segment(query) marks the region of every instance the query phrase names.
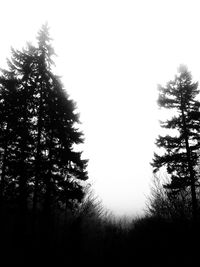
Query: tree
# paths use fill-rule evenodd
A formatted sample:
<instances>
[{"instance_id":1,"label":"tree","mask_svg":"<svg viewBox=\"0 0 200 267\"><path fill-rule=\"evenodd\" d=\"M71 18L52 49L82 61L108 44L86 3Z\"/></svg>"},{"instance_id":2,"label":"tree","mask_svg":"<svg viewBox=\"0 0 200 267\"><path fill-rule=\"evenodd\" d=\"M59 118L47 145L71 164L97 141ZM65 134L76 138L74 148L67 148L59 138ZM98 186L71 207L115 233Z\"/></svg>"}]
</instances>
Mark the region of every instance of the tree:
<instances>
[{"instance_id":1,"label":"tree","mask_svg":"<svg viewBox=\"0 0 200 267\"><path fill-rule=\"evenodd\" d=\"M11 189L13 185L12 179L9 179L13 170L13 166L16 162L16 158L13 151L16 146L16 136L15 134L17 126L17 115L16 117L17 104L16 81L10 76L8 80L1 78L0 83L0 118L1 116L0 125L0 172L1 176L0 185L0 206L2 206L5 197L8 201L6 192L12 191Z\"/></svg>"},{"instance_id":2,"label":"tree","mask_svg":"<svg viewBox=\"0 0 200 267\"><path fill-rule=\"evenodd\" d=\"M76 203L81 201L84 195L83 190L83 181L87 180L87 161L81 158L82 152L75 151L74 145L78 145L84 141L82 132L76 127L80 122L75 103L69 96L63 87L59 77L53 74L51 67L53 63L52 56L55 54L50 42L48 26L44 25L39 32L37 40L38 44L36 47L30 44L21 51L12 49L12 58L8 62L9 70L3 70L0 82L1 89L0 112L3 115L1 123L0 142L1 191L13 200L15 194L20 207L26 210L28 203L32 203L34 213L40 205L48 213L57 206L66 208L73 207ZM11 194L5 186L5 180L14 187Z\"/></svg>"},{"instance_id":3,"label":"tree","mask_svg":"<svg viewBox=\"0 0 200 267\"><path fill-rule=\"evenodd\" d=\"M197 168L199 157L199 149L200 145L199 140L199 124L200 114L199 110L200 104L196 97L199 92L198 87L198 83L193 83L191 74L190 73L185 66L181 65L178 70L178 74L173 81L168 82L166 87L159 86L159 95L158 102L159 106L168 109L175 110L175 115L171 118L161 123L161 127L162 127L168 130L172 130L171 133L164 136L159 136L157 139L156 144L159 148L163 148L165 152L162 156L155 153L152 165L154 168L154 172L157 172L161 167L166 166L167 171L170 176L170 183L166 184L165 188L169 189L171 193L176 194L183 190L187 189L189 187L191 191L192 207L193 218L196 219L197 213L197 206L196 187L198 184Z\"/></svg>"},{"instance_id":4,"label":"tree","mask_svg":"<svg viewBox=\"0 0 200 267\"><path fill-rule=\"evenodd\" d=\"M147 207L147 213L151 216L164 219L177 221L177 220L181 221L192 218L191 217L191 196L189 190L182 190L177 194L171 194L171 193L168 188L163 187L163 182L161 177L155 175L153 181L153 183L151 187L151 193L149 197L148 196ZM170 183L169 177L166 177L164 183Z\"/></svg>"}]
</instances>

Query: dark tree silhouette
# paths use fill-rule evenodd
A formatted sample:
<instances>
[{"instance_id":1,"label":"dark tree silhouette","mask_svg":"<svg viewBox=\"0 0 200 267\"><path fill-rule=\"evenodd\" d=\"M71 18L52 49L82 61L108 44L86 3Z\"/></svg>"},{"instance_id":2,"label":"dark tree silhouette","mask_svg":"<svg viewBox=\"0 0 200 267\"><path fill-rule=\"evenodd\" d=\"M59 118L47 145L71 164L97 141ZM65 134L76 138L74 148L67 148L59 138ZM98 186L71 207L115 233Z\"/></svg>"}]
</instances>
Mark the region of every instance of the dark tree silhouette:
<instances>
[{"instance_id":1,"label":"dark tree silhouette","mask_svg":"<svg viewBox=\"0 0 200 267\"><path fill-rule=\"evenodd\" d=\"M0 205L2 206L4 199L8 200L8 192L12 192L14 182L16 182L17 176L12 178L13 169L17 162L15 150L17 143L16 139L17 139L16 135L17 123L17 100L16 81L10 76L6 76L10 79L8 80L1 78L0 83L0 118L1 116L0 125L0 162L1 170L0 193ZM12 195L13 199L15 199L13 193Z\"/></svg>"},{"instance_id":2,"label":"dark tree silhouette","mask_svg":"<svg viewBox=\"0 0 200 267\"><path fill-rule=\"evenodd\" d=\"M151 189L151 193L148 198L147 205L147 211L150 216L159 218L164 219L170 221L177 222L175 221L185 222L191 219L191 194L189 188L184 190L179 190L181 191L177 194L172 194L167 187L163 187L163 183L168 184L166 183L170 183L170 178L165 179L164 183L163 181L164 180L159 177L155 176L154 177ZM199 197L198 199L197 198L199 204ZM198 193L197 191L197 195L198 197Z\"/></svg>"},{"instance_id":3,"label":"dark tree silhouette","mask_svg":"<svg viewBox=\"0 0 200 267\"><path fill-rule=\"evenodd\" d=\"M193 83L191 75L185 66L181 65L179 68L179 72L173 81L168 82L166 87L159 86L159 95L158 104L164 108L176 110L176 115L164 122L160 122L162 127L168 129L175 130L175 135L174 132L165 136L159 136L155 144L160 148L164 148L165 152L162 156L155 153L153 161L154 172L157 172L162 166L166 166L168 174L170 174L171 179L170 183L166 184L165 187L175 194L190 187L191 191L192 205L192 213L195 220L197 213L197 207L196 186L198 182L197 171L197 167L199 155L198 151L200 146L199 141L199 122L200 114L199 110L200 104L196 97L199 92L197 89L199 83Z\"/></svg>"},{"instance_id":4,"label":"dark tree silhouette","mask_svg":"<svg viewBox=\"0 0 200 267\"><path fill-rule=\"evenodd\" d=\"M13 201L17 200L17 202L22 210L33 207L34 212L39 208L43 207L46 213L57 207L68 208L73 208L76 203L81 201L84 194L82 181L84 181L88 178L86 169L87 161L81 158L81 152L76 152L74 146L83 142L83 135L76 126L80 123L79 118L74 101L70 99L61 82L59 77L53 74L52 69L54 51L51 45L51 39L49 36L48 26L44 25L39 32L37 40L38 44L36 47L30 44L21 51L12 49L12 58L8 62L9 70L2 70L2 75L0 81L0 112L1 116L0 145L0 155L1 179L0 194L1 202L9 198Z\"/></svg>"}]
</instances>

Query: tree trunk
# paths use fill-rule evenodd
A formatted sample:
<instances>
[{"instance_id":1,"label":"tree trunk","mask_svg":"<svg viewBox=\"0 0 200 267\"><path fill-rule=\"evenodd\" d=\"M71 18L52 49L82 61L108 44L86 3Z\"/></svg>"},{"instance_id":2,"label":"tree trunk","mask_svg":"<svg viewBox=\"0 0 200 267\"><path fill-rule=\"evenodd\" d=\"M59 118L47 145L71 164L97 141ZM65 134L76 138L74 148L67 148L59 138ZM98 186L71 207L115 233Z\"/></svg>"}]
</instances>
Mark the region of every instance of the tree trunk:
<instances>
[{"instance_id":1,"label":"tree trunk","mask_svg":"<svg viewBox=\"0 0 200 267\"><path fill-rule=\"evenodd\" d=\"M45 207L44 205L45 213L48 215L50 215L51 209L51 198L52 184L51 180L52 164L52 152L53 136L53 131L51 128L50 132L49 149L49 162L48 173L46 179L46 184L45 201Z\"/></svg>"},{"instance_id":2,"label":"tree trunk","mask_svg":"<svg viewBox=\"0 0 200 267\"><path fill-rule=\"evenodd\" d=\"M5 182L6 166L7 164L8 148L8 144L7 135L5 138L4 151L2 163L2 171L1 176L0 191L0 207L2 207L4 198L4 194Z\"/></svg>"},{"instance_id":3,"label":"tree trunk","mask_svg":"<svg viewBox=\"0 0 200 267\"><path fill-rule=\"evenodd\" d=\"M33 213L35 214L37 208L38 194L39 179L40 171L41 150L41 144L42 126L42 106L43 102L42 95L42 89L41 87L40 95L39 110L37 126L37 139L36 141L37 145L36 149L35 170L35 182L33 198Z\"/></svg>"},{"instance_id":4,"label":"tree trunk","mask_svg":"<svg viewBox=\"0 0 200 267\"><path fill-rule=\"evenodd\" d=\"M183 125L184 136L185 140L186 150L188 166L189 171L190 175L191 188L192 204L192 213L194 221L196 221L197 217L197 200L195 186L195 177L193 168L191 158L189 142L188 134L187 129L186 121L184 112L183 108L183 104L181 103L181 110ZM181 101L182 103L182 94L181 96Z\"/></svg>"},{"instance_id":5,"label":"tree trunk","mask_svg":"<svg viewBox=\"0 0 200 267\"><path fill-rule=\"evenodd\" d=\"M23 121L22 119L21 126L21 142L20 146L21 150L21 158L20 160L21 164L19 172L20 173L19 186L19 205L21 213L24 214L26 213L27 205L27 175L26 160L28 156L26 150L28 146L28 143L27 136L29 136L29 129L27 129L28 114L27 113L27 96L28 92L26 91L25 90L27 90L26 85L27 81L25 76L24 92L23 106L22 115Z\"/></svg>"}]
</instances>

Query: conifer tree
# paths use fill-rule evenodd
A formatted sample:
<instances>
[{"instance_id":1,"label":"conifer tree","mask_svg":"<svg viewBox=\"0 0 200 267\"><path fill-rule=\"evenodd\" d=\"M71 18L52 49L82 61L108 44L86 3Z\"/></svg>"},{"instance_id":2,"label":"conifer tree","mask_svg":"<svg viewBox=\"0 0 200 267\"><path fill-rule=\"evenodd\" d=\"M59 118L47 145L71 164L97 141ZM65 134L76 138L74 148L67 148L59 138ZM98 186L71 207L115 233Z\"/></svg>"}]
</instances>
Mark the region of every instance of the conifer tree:
<instances>
[{"instance_id":1,"label":"conifer tree","mask_svg":"<svg viewBox=\"0 0 200 267\"><path fill-rule=\"evenodd\" d=\"M0 124L0 172L1 176L0 185L0 206L2 206L4 198L7 198L7 194L4 193L11 191L13 183L13 179L8 179L11 175L13 168L14 163L16 159L14 155L13 150L15 146L15 140L16 136L15 135L17 124L16 108L17 106L16 89L15 91L16 85L16 81L13 80L12 77L9 77L9 81L1 78L0 83L0 119L1 117Z\"/></svg>"},{"instance_id":2,"label":"conifer tree","mask_svg":"<svg viewBox=\"0 0 200 267\"><path fill-rule=\"evenodd\" d=\"M2 102L6 103L5 93L9 101L9 105L4 106L4 110L7 114L6 121L7 131L13 133L5 135L6 139L2 135L2 142L10 144L10 150L7 149L6 165L4 163L4 169L7 169L7 177L6 177L2 167L2 181L6 179L8 187L5 193L5 197L10 199L13 203L15 201L18 203L21 210L25 211L27 207L28 196L30 191L28 188L33 174L33 163L34 153L33 126L33 107L32 105L33 101L32 92L33 88L31 78L31 72L32 56L29 50L23 50L22 52L12 49L12 59L8 60L9 70L3 70L3 75L1 76L2 96Z\"/></svg>"},{"instance_id":3,"label":"conifer tree","mask_svg":"<svg viewBox=\"0 0 200 267\"><path fill-rule=\"evenodd\" d=\"M155 153L152 165L154 168L154 172L157 172L161 167L166 166L166 169L172 181L164 186L175 194L190 187L191 192L192 206L192 213L195 220L197 213L197 203L196 188L198 181L197 170L196 168L198 163L200 143L199 142L199 132L200 128L199 124L200 114L199 109L200 103L196 98L199 92L198 87L198 83L193 83L191 74L184 65L180 65L178 74L173 81L168 82L166 87L159 86L159 97L158 102L159 106L167 109L174 110L175 114L172 118L161 123L161 127L173 131L164 136L159 136L157 139L156 144L159 148L163 148L165 152L162 156Z\"/></svg>"},{"instance_id":4,"label":"conifer tree","mask_svg":"<svg viewBox=\"0 0 200 267\"><path fill-rule=\"evenodd\" d=\"M21 51L12 49L12 58L8 62L9 70L3 70L0 82L1 88L0 113L3 114L1 124L2 126L0 143L1 191L9 195L9 193L5 187L5 181L14 185L13 193L19 201L20 208L26 209L28 203L32 203L34 212L40 205L48 212L55 206L68 208L78 201L81 201L83 196L83 186L81 181L87 180L87 170L86 172L87 161L81 158L82 153L74 150L74 145L79 144L83 142L83 134L74 126L79 124L79 115L76 111L76 106L73 100L70 99L61 82L59 77L53 74L52 69L54 51L51 45L51 38L49 37L48 26L44 25L38 35L38 45L34 46L28 43L26 48ZM7 135L7 131L14 134ZM10 126L12 130L8 130ZM12 144L9 148L8 144Z\"/></svg>"}]
</instances>

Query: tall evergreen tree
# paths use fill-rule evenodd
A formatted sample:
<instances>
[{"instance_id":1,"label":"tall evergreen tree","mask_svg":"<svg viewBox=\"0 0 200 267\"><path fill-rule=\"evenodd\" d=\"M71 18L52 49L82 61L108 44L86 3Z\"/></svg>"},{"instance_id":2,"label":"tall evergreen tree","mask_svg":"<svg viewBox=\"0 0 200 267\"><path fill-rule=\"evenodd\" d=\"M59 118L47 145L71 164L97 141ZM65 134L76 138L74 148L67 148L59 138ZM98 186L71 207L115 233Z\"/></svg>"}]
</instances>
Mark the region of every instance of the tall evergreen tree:
<instances>
[{"instance_id":1,"label":"tall evergreen tree","mask_svg":"<svg viewBox=\"0 0 200 267\"><path fill-rule=\"evenodd\" d=\"M192 208L192 213L195 220L197 213L197 207L196 186L198 182L197 167L199 156L199 150L200 146L199 139L199 134L200 128L199 124L200 114L199 110L200 104L196 97L199 92L198 87L198 83L193 83L191 74L184 65L180 65L178 75L176 75L174 80L169 82L166 87L159 86L159 97L158 102L159 106L168 109L175 110L175 115L171 118L160 124L162 128L174 130L175 132L163 136L159 136L155 144L160 148L164 148L165 152L162 156L155 153L152 165L154 168L154 172L157 172L161 167L166 166L167 171L171 178L171 182L165 185L165 187L175 193L177 193L188 188L188 186L191 190Z\"/></svg>"},{"instance_id":2,"label":"tall evergreen tree","mask_svg":"<svg viewBox=\"0 0 200 267\"><path fill-rule=\"evenodd\" d=\"M30 52L32 46L29 46L29 49L21 52L17 50L12 49L12 59L8 60L9 70L3 70L3 74L1 78L2 94L2 103L5 102L5 91L10 101L10 105L5 106L3 111L7 113L7 119L8 131L12 130L12 135L7 135L6 143L10 144L10 149L7 153L7 159L4 168L7 169L7 181L8 187L6 191L6 197L13 201L17 201L21 210L26 210L29 192L30 192L29 188L30 180L33 175L34 144L33 131L33 100L32 92L34 87L32 83L31 71L33 58ZM4 175L2 170L2 176L5 181ZM6 139L2 137L2 142Z\"/></svg>"},{"instance_id":3,"label":"tall evergreen tree","mask_svg":"<svg viewBox=\"0 0 200 267\"><path fill-rule=\"evenodd\" d=\"M0 136L0 172L1 176L0 185L0 207L3 203L4 197L8 200L6 192L12 191L13 179L9 179L11 176L13 170L13 166L16 160L15 154L13 151L16 146L16 136L15 134L17 126L17 115L16 117L17 111L16 82L11 76L8 80L1 78L0 83L1 81L0 90Z\"/></svg>"},{"instance_id":4,"label":"tall evergreen tree","mask_svg":"<svg viewBox=\"0 0 200 267\"><path fill-rule=\"evenodd\" d=\"M48 213L53 207L58 206L69 208L82 199L83 195L83 186L81 181L85 181L88 178L86 168L88 162L80 157L82 153L74 150L74 145L79 144L83 142L83 135L76 126L79 122L79 118L74 101L70 99L63 86L58 76L54 75L51 68L53 63L52 58L54 52L52 47L47 25L44 25L38 35L38 45L35 47L30 44L24 49L20 51L12 49L12 58L8 62L9 70L3 70L0 82L1 88L0 113L3 114L1 123L0 142L1 191L9 195L5 187L5 181L14 185L11 196L12 200L14 193L19 201L19 206L25 209L28 203L32 203L34 211L41 205ZM13 134L7 134L8 131Z\"/></svg>"}]
</instances>

